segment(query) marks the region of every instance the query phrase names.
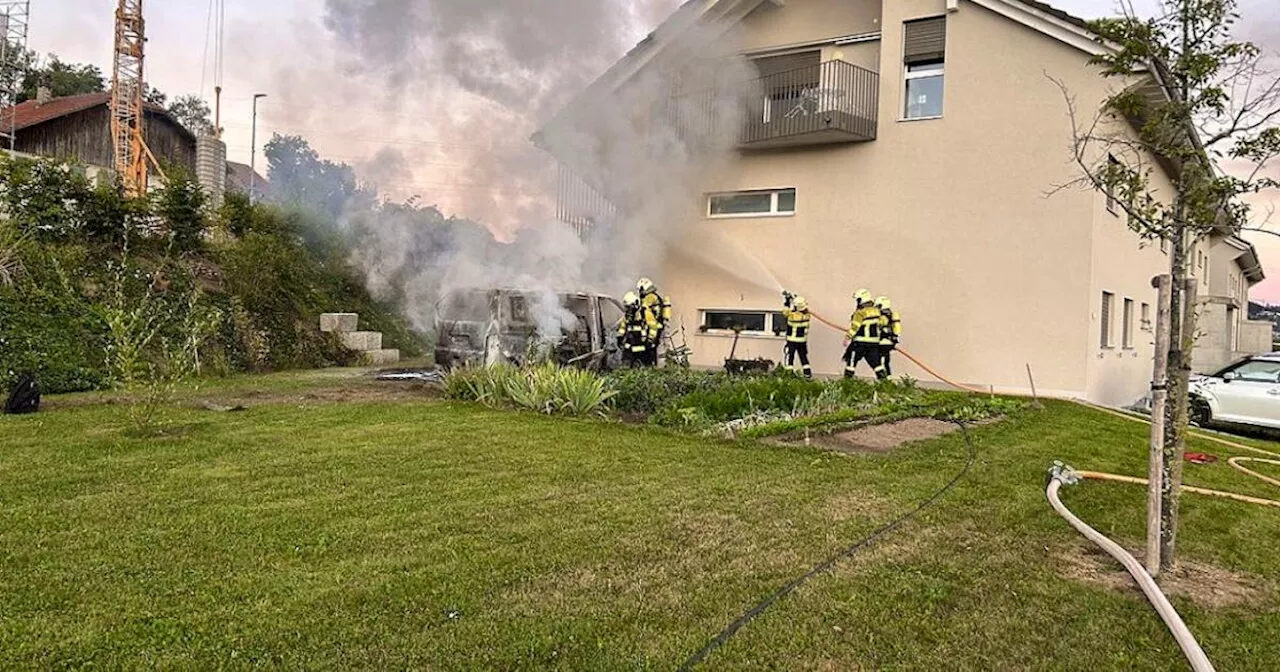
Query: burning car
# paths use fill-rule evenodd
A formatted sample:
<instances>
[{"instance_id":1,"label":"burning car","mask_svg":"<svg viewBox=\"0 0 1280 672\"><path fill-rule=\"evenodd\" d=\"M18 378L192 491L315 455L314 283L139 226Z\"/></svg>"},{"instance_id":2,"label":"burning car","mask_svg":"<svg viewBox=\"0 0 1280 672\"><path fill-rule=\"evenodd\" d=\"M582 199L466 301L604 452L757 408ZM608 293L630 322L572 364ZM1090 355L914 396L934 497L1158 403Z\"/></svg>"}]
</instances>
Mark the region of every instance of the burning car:
<instances>
[{"instance_id":1,"label":"burning car","mask_svg":"<svg viewBox=\"0 0 1280 672\"><path fill-rule=\"evenodd\" d=\"M449 293L438 302L435 309L436 363L447 369L472 364L520 364L537 355L547 355L558 364L600 370L616 368L622 359L615 343L615 326L623 317L623 306L612 297L584 292L543 293L514 289L469 289Z\"/></svg>"}]
</instances>

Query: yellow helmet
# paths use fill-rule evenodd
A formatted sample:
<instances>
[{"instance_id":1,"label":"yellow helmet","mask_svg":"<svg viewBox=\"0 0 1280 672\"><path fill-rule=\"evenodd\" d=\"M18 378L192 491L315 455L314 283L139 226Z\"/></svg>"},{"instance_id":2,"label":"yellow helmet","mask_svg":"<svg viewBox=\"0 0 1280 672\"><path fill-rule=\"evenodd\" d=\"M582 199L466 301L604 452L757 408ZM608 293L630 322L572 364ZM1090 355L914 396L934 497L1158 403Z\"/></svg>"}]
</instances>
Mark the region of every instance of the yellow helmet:
<instances>
[{"instance_id":1,"label":"yellow helmet","mask_svg":"<svg viewBox=\"0 0 1280 672\"><path fill-rule=\"evenodd\" d=\"M887 310L891 309L891 300L887 297L882 296L877 298L875 302L876 306L883 310Z\"/></svg>"},{"instance_id":2,"label":"yellow helmet","mask_svg":"<svg viewBox=\"0 0 1280 672\"><path fill-rule=\"evenodd\" d=\"M872 296L868 289L859 289L854 295L855 301L859 304L868 303L872 301Z\"/></svg>"},{"instance_id":3,"label":"yellow helmet","mask_svg":"<svg viewBox=\"0 0 1280 672\"><path fill-rule=\"evenodd\" d=\"M635 307L639 305L640 301L638 295L634 292L627 292L623 298L623 303L625 307Z\"/></svg>"},{"instance_id":4,"label":"yellow helmet","mask_svg":"<svg viewBox=\"0 0 1280 672\"><path fill-rule=\"evenodd\" d=\"M641 295L654 291L654 284L648 277L643 277L637 283L637 289Z\"/></svg>"},{"instance_id":5,"label":"yellow helmet","mask_svg":"<svg viewBox=\"0 0 1280 672\"><path fill-rule=\"evenodd\" d=\"M807 310L808 306L807 300L804 297L798 296L793 299L793 304L796 309L802 311Z\"/></svg>"}]
</instances>

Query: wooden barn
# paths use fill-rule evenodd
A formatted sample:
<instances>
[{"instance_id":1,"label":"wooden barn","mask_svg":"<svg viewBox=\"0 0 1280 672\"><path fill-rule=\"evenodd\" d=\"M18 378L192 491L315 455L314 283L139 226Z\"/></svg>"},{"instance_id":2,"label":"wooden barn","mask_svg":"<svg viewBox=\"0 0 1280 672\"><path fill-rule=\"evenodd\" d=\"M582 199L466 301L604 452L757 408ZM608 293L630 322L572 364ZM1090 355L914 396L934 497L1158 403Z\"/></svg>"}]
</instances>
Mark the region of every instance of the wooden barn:
<instances>
[{"instance_id":1,"label":"wooden barn","mask_svg":"<svg viewBox=\"0 0 1280 672\"><path fill-rule=\"evenodd\" d=\"M92 93L44 100L30 100L0 112L0 125L7 130L11 116L14 121L16 151L32 155L76 161L87 165L114 169L114 153L110 126L109 93ZM196 137L160 106L146 105L144 130L146 142L162 167L179 166L194 174L196 167Z\"/></svg>"}]
</instances>

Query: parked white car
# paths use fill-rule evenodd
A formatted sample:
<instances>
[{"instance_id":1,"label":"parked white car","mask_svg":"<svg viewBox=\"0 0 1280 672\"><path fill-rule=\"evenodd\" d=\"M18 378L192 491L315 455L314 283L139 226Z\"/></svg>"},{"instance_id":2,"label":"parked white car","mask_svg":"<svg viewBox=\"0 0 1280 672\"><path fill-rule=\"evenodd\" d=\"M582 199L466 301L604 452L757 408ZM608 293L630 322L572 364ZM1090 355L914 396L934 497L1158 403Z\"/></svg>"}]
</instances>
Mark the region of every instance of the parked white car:
<instances>
[{"instance_id":1,"label":"parked white car","mask_svg":"<svg viewBox=\"0 0 1280 672\"><path fill-rule=\"evenodd\" d=\"M1201 426L1214 425L1240 425L1276 429L1280 429L1280 353L1269 353L1242 359L1211 375L1193 377L1190 384L1192 420Z\"/></svg>"}]
</instances>

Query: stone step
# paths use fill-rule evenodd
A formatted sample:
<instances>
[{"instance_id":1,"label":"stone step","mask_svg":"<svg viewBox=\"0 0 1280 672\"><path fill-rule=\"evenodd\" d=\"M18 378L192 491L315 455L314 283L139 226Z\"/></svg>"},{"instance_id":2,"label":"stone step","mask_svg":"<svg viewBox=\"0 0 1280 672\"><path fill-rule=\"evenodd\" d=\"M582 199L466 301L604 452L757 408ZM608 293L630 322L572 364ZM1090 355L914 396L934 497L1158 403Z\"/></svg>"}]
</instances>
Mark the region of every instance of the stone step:
<instances>
[{"instance_id":1,"label":"stone step","mask_svg":"<svg viewBox=\"0 0 1280 672\"><path fill-rule=\"evenodd\" d=\"M354 332L344 332L340 334L342 344L348 349L363 352L381 350L383 343L382 333L378 332L370 332L356 331Z\"/></svg>"},{"instance_id":2,"label":"stone step","mask_svg":"<svg viewBox=\"0 0 1280 672\"><path fill-rule=\"evenodd\" d=\"M358 314L352 313L325 313L320 315L320 331L328 333L345 333L356 332L358 328Z\"/></svg>"},{"instance_id":3,"label":"stone step","mask_svg":"<svg viewBox=\"0 0 1280 672\"><path fill-rule=\"evenodd\" d=\"M400 360L400 351L397 349L380 349L364 352L361 357L361 363L367 366L384 366L398 363Z\"/></svg>"}]
</instances>

